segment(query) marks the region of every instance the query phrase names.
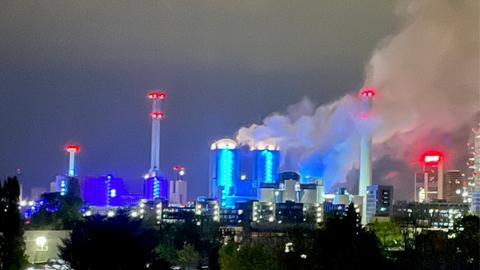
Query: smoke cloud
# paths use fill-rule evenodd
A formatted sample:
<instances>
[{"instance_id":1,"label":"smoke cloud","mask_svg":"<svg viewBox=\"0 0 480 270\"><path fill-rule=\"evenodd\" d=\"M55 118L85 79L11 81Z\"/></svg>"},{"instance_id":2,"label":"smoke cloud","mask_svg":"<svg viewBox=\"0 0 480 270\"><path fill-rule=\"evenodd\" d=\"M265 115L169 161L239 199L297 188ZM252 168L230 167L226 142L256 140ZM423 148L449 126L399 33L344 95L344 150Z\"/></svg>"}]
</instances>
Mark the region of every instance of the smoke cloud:
<instances>
[{"instance_id":1,"label":"smoke cloud","mask_svg":"<svg viewBox=\"0 0 480 270\"><path fill-rule=\"evenodd\" d=\"M324 179L327 190L346 183L350 171L359 165L359 137L362 132L373 130L374 159L378 161L385 156L412 165L423 150L434 148L445 151L450 161L455 160L463 149L463 136L458 136L459 132L468 132L465 127L472 126L480 107L479 78L479 2L474 0L457 1L439 0L426 0L422 1L400 2L395 12L404 22L398 33L384 39L375 50L366 68L365 85L376 88L378 94L375 98L372 113L367 120L362 118L363 106L356 90L334 102L316 107L306 98L288 108L286 114L275 113L264 119L263 123L240 128L236 139L243 144L253 145L259 142L268 141L278 144L283 154L282 169L300 171L303 177L320 177ZM380 178L392 180L402 174L390 174Z\"/></svg>"}]
</instances>

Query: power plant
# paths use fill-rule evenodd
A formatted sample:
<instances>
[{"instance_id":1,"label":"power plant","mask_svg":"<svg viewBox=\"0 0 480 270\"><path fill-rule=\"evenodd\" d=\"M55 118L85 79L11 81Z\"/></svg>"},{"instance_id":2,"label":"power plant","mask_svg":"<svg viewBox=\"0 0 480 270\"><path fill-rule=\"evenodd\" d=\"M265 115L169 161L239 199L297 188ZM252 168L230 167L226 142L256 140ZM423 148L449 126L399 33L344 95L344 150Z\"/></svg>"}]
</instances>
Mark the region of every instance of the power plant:
<instances>
[{"instance_id":1,"label":"power plant","mask_svg":"<svg viewBox=\"0 0 480 270\"><path fill-rule=\"evenodd\" d=\"M362 107L358 118L360 133L359 187L358 194L350 193L343 187L338 187L335 193L325 193L325 183L333 179L323 179L317 175L303 174L293 171L279 171L283 156L279 145L268 141L256 141L248 146L229 138L220 139L210 145L210 157L209 193L207 197L198 197L192 210L192 202L187 200L187 182L183 179L186 172L185 167L178 165L173 167L174 177L169 181L160 166L160 133L161 121L166 117L161 107L166 97L165 92L158 90L150 91L147 96L152 103L150 118L152 122L151 138L150 167L144 178L144 194L129 194L122 178L108 174L101 176L86 176L82 184L82 197L91 210L101 214L113 215L112 208L134 205L138 203L141 209L133 211L132 216L143 218L146 204L153 204L157 222L180 222L188 216L185 212L192 211L197 215L204 215L227 224L234 225L245 221L259 223L324 222L324 214L342 215L349 204L353 204L360 216L362 225L368 224L374 219L388 218L393 212L393 187L386 185L372 185L372 137L373 131L371 125L373 99L376 95L375 89L366 87L360 91L358 103ZM445 175L448 183L444 184L444 153L429 150L422 157L422 171L415 175L415 201L422 203L430 203L432 207L441 207L435 204L447 200L451 203L465 203L465 189L462 185L462 176L458 170L449 170ZM69 164L67 174L56 177L55 191L64 195L68 192L70 180L78 175L75 163L75 156L80 150L79 145L67 145L64 150L69 153ZM473 210L478 209L478 193L468 191ZM319 166L320 170L329 165L318 161L309 166ZM472 175L477 177L475 163L471 162L475 170ZM451 226L450 222L441 226Z\"/></svg>"}]
</instances>

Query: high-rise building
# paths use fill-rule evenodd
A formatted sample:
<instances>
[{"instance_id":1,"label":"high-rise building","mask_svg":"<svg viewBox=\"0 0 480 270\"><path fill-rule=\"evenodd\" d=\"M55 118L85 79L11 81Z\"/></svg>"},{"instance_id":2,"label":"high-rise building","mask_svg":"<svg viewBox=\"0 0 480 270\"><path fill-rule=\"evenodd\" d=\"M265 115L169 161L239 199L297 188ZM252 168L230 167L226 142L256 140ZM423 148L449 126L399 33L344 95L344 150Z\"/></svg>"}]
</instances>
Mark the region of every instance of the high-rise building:
<instances>
[{"instance_id":1,"label":"high-rise building","mask_svg":"<svg viewBox=\"0 0 480 270\"><path fill-rule=\"evenodd\" d=\"M480 215L480 122L477 127L478 128L472 129L472 139L469 146L470 147L469 151L471 155L468 161L468 166L470 170L469 177L469 182L471 187L471 213L475 215Z\"/></svg>"},{"instance_id":2,"label":"high-rise building","mask_svg":"<svg viewBox=\"0 0 480 270\"><path fill-rule=\"evenodd\" d=\"M185 206L187 203L187 183L183 178L185 174L185 168L182 166L176 165L178 166L174 166L173 171L175 172L176 176L174 180L170 180L169 189L169 203L173 205L178 205Z\"/></svg>"},{"instance_id":3,"label":"high-rise building","mask_svg":"<svg viewBox=\"0 0 480 270\"><path fill-rule=\"evenodd\" d=\"M463 197L466 197L467 192L467 188L465 179L465 175L458 170L450 170L445 173L444 180L444 199L448 202L455 203L459 203L466 202Z\"/></svg>"},{"instance_id":4,"label":"high-rise building","mask_svg":"<svg viewBox=\"0 0 480 270\"><path fill-rule=\"evenodd\" d=\"M215 142L211 145L210 172L209 191L209 196L214 199L219 200L221 208L235 208L235 203L236 187L235 183L239 177L239 165L238 150L236 142L230 139L222 139Z\"/></svg>"},{"instance_id":5,"label":"high-rise building","mask_svg":"<svg viewBox=\"0 0 480 270\"><path fill-rule=\"evenodd\" d=\"M444 200L444 158L442 153L435 151L431 151L426 153L422 157L422 171L415 174L414 183L415 190L414 197L416 202L429 202L437 200Z\"/></svg>"},{"instance_id":6,"label":"high-rise building","mask_svg":"<svg viewBox=\"0 0 480 270\"><path fill-rule=\"evenodd\" d=\"M367 187L368 192L367 195L367 213L366 211L367 222L370 223L373 217L378 216L387 217L392 214L393 194L393 186L379 185L371 185Z\"/></svg>"},{"instance_id":7,"label":"high-rise building","mask_svg":"<svg viewBox=\"0 0 480 270\"><path fill-rule=\"evenodd\" d=\"M173 204L174 205L186 205L187 203L187 182L182 180L170 180L169 191L169 203Z\"/></svg>"}]
</instances>

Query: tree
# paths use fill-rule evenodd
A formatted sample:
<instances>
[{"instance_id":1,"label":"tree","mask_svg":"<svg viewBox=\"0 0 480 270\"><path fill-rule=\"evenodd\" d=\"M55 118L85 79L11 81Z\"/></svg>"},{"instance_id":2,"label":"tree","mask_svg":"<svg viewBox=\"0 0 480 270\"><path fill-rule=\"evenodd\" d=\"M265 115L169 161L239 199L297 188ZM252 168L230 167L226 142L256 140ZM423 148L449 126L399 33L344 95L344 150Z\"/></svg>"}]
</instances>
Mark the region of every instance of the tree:
<instances>
[{"instance_id":1,"label":"tree","mask_svg":"<svg viewBox=\"0 0 480 270\"><path fill-rule=\"evenodd\" d=\"M452 232L454 237L451 241L450 254L453 254L452 262L457 269L480 269L480 218L477 216L466 216L455 222L454 227Z\"/></svg>"},{"instance_id":2,"label":"tree","mask_svg":"<svg viewBox=\"0 0 480 270\"><path fill-rule=\"evenodd\" d=\"M76 222L82 219L82 216L80 211L83 202L80 196L80 187L76 178L69 178L69 188L67 193L63 197L59 192L51 193L46 193L42 194L41 200L43 203L35 214L31 217L31 228L40 229L54 229L58 230L63 229L72 229Z\"/></svg>"},{"instance_id":3,"label":"tree","mask_svg":"<svg viewBox=\"0 0 480 270\"><path fill-rule=\"evenodd\" d=\"M317 231L313 241L311 251L307 256L311 261L311 269L387 269L388 261L382 256L378 241L373 233L367 231L361 227L359 215L356 212L354 205L350 204L344 215L337 216L327 220L325 225Z\"/></svg>"},{"instance_id":4,"label":"tree","mask_svg":"<svg viewBox=\"0 0 480 270\"><path fill-rule=\"evenodd\" d=\"M145 269L156 262L153 250L159 244L159 238L157 233L150 229L142 227L140 220L130 220L126 212L120 211L114 218L109 218L98 216L93 216L77 222L72 231L70 238L65 240L62 247L60 247L60 257L70 263L73 269L85 269L94 270L107 269L116 270Z\"/></svg>"},{"instance_id":5,"label":"tree","mask_svg":"<svg viewBox=\"0 0 480 270\"><path fill-rule=\"evenodd\" d=\"M376 221L367 225L367 230L374 233L378 239L380 243L381 248L386 252L397 250L401 249L404 245L404 238L399 226L395 223L390 221L388 222L380 222Z\"/></svg>"},{"instance_id":6,"label":"tree","mask_svg":"<svg viewBox=\"0 0 480 270\"><path fill-rule=\"evenodd\" d=\"M253 243L246 243L242 245L238 245L234 243L229 243L221 247L219 253L219 259L222 270L282 270L281 256L282 253L280 248L274 245L268 245L261 243Z\"/></svg>"},{"instance_id":7,"label":"tree","mask_svg":"<svg viewBox=\"0 0 480 270\"><path fill-rule=\"evenodd\" d=\"M23 270L23 269L27 262L24 252L25 250L25 244L23 238L23 223L19 213L18 204L19 206L20 187L16 177L11 178L9 176L3 184L0 181L0 269L11 270Z\"/></svg>"},{"instance_id":8,"label":"tree","mask_svg":"<svg viewBox=\"0 0 480 270\"><path fill-rule=\"evenodd\" d=\"M178 256L178 265L182 266L183 267L187 270L191 269L195 269L199 262L200 256L199 254L191 244L186 244L182 249L177 252Z\"/></svg>"}]
</instances>

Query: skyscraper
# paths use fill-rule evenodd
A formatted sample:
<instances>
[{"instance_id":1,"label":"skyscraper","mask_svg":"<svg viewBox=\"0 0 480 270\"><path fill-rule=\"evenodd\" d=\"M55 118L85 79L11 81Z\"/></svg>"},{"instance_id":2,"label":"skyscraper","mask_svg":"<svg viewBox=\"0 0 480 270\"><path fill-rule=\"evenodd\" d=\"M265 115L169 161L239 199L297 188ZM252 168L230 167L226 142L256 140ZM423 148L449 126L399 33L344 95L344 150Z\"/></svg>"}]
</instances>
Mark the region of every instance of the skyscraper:
<instances>
[{"instance_id":1,"label":"skyscraper","mask_svg":"<svg viewBox=\"0 0 480 270\"><path fill-rule=\"evenodd\" d=\"M436 200L440 200L444 199L444 157L442 153L435 151L430 151L425 153L422 157L421 161L422 165L422 171L415 174L414 184L415 190L414 197L416 202L428 202Z\"/></svg>"},{"instance_id":2,"label":"skyscraper","mask_svg":"<svg viewBox=\"0 0 480 270\"><path fill-rule=\"evenodd\" d=\"M470 146L470 151L471 155L468 163L470 171L469 178L469 183L471 183L473 188L472 193L471 212L475 215L480 215L480 122L476 129L472 129L473 142Z\"/></svg>"},{"instance_id":3,"label":"skyscraper","mask_svg":"<svg viewBox=\"0 0 480 270\"><path fill-rule=\"evenodd\" d=\"M465 175L458 170L450 170L445 173L444 180L444 198L447 202L456 203L460 203L464 202L463 198L467 191L466 186Z\"/></svg>"}]
</instances>

